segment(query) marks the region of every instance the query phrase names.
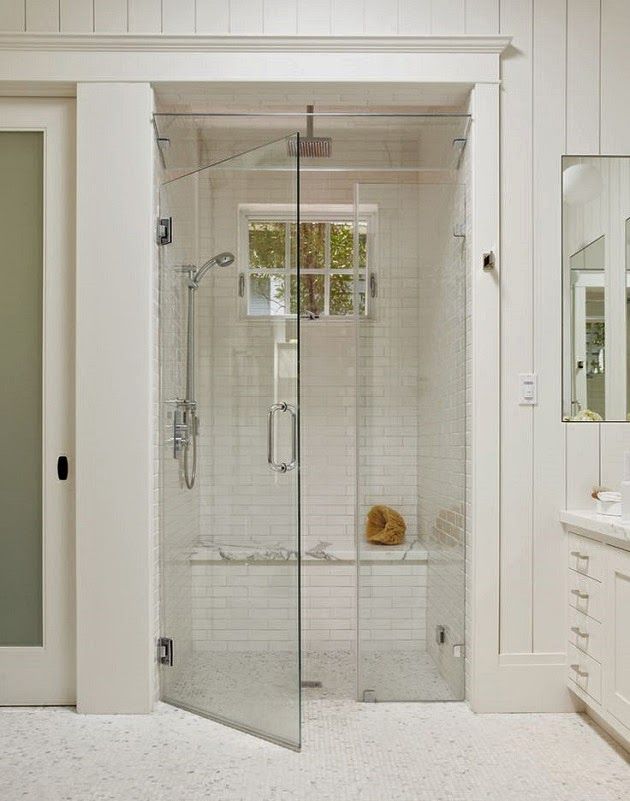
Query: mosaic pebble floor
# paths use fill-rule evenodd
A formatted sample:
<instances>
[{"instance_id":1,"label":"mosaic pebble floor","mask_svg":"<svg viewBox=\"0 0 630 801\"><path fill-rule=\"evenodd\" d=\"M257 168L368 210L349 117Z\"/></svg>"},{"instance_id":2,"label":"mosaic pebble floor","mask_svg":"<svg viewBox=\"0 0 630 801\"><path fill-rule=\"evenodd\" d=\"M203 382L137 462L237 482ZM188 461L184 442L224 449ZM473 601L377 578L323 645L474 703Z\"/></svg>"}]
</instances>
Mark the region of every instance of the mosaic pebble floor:
<instances>
[{"instance_id":1,"label":"mosaic pebble floor","mask_svg":"<svg viewBox=\"0 0 630 801\"><path fill-rule=\"evenodd\" d=\"M0 800L5 801L301 801L606 801L627 801L630 797L630 763L627 756L583 715L474 715L464 703L396 704L360 704L350 701L313 700L305 702L303 748L299 754L160 703L151 716L82 716L67 708L5 708L0 710Z\"/></svg>"}]
</instances>

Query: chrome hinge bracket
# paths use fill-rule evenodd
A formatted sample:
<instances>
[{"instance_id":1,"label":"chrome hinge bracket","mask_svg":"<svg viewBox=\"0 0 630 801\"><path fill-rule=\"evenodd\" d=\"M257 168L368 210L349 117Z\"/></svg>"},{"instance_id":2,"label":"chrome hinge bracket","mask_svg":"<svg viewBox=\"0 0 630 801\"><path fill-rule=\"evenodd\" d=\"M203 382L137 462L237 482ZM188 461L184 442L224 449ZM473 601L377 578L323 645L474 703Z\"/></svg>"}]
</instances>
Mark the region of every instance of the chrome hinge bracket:
<instances>
[{"instance_id":1,"label":"chrome hinge bracket","mask_svg":"<svg viewBox=\"0 0 630 801\"><path fill-rule=\"evenodd\" d=\"M172 232L173 226L172 221L172 217L167 217L163 218L159 218L157 225L157 245L166 245L172 243Z\"/></svg>"},{"instance_id":2,"label":"chrome hinge bracket","mask_svg":"<svg viewBox=\"0 0 630 801\"><path fill-rule=\"evenodd\" d=\"M167 666L173 666L173 642L172 638L162 637L158 641L158 660L159 664Z\"/></svg>"}]
</instances>

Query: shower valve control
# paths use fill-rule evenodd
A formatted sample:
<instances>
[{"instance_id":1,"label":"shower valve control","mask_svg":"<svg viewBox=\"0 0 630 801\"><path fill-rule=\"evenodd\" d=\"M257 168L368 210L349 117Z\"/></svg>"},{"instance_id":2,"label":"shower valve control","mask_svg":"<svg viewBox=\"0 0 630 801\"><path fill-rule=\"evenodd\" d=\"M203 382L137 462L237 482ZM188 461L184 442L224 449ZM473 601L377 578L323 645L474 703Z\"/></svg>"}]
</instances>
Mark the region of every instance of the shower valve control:
<instances>
[{"instance_id":1,"label":"shower valve control","mask_svg":"<svg viewBox=\"0 0 630 801\"><path fill-rule=\"evenodd\" d=\"M194 427L194 411L191 411L185 401L178 401L173 416L173 458L177 459L188 444L190 435L194 435L194 430L190 430Z\"/></svg>"}]
</instances>

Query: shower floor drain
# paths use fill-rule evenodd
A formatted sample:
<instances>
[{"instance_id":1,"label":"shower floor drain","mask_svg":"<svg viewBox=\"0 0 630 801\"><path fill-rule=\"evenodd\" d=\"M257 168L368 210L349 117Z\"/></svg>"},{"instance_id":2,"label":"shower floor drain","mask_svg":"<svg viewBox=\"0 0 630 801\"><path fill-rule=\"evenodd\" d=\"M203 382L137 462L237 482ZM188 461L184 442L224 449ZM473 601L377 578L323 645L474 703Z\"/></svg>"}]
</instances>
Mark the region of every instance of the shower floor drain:
<instances>
[{"instance_id":1,"label":"shower floor drain","mask_svg":"<svg viewBox=\"0 0 630 801\"><path fill-rule=\"evenodd\" d=\"M317 680L313 681L306 680L302 680L301 683L301 687L304 688L322 688L322 682Z\"/></svg>"}]
</instances>

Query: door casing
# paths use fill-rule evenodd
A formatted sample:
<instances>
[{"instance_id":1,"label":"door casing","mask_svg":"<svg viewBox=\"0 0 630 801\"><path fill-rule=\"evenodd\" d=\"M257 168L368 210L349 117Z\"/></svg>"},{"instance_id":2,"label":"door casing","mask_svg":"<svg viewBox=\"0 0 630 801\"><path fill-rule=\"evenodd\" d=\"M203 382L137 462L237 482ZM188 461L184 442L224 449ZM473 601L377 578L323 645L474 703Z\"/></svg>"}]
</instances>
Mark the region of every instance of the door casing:
<instances>
[{"instance_id":1,"label":"door casing","mask_svg":"<svg viewBox=\"0 0 630 801\"><path fill-rule=\"evenodd\" d=\"M74 705L76 696L75 571L74 546L74 323L75 105L73 99L41 98L0 98L0 131L43 131L44 150L43 187L43 294L42 325L43 347L42 405L42 479L43 645L34 647L0 647L0 705ZM68 478L62 482L57 475L57 458L66 455L70 466Z\"/></svg>"}]
</instances>

